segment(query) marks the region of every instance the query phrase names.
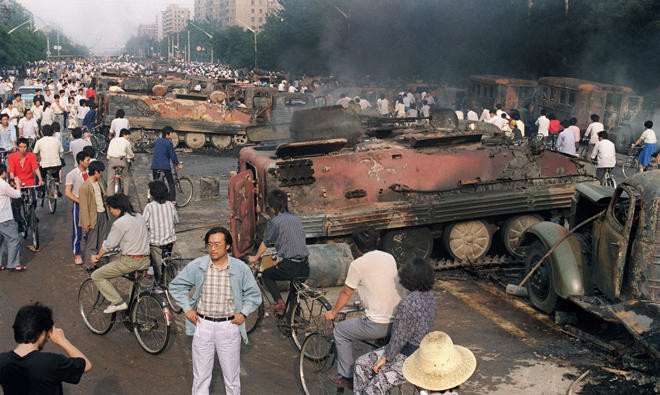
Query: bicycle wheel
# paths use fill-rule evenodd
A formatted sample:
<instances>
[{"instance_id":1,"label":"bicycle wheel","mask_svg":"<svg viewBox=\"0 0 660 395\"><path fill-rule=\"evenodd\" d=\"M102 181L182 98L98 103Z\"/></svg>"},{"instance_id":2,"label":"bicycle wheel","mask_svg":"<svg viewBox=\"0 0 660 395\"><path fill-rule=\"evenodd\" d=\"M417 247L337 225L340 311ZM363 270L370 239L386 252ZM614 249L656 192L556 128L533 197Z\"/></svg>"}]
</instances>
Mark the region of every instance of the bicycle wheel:
<instances>
[{"instance_id":1,"label":"bicycle wheel","mask_svg":"<svg viewBox=\"0 0 660 395\"><path fill-rule=\"evenodd\" d=\"M57 184L54 179L50 179L47 184L46 192L48 201L49 209L49 213L54 214L57 207Z\"/></svg>"},{"instance_id":2,"label":"bicycle wheel","mask_svg":"<svg viewBox=\"0 0 660 395\"><path fill-rule=\"evenodd\" d=\"M289 318L289 323L291 330L291 341L296 350L300 350L303 342L307 335L316 332L327 332L328 328L332 326L332 322L327 324L325 321L325 313L332 308L328 301L323 296L317 297L310 297L300 294L297 301L291 310Z\"/></svg>"},{"instance_id":3,"label":"bicycle wheel","mask_svg":"<svg viewBox=\"0 0 660 395\"><path fill-rule=\"evenodd\" d=\"M158 354L164 350L169 342L170 334L170 319L168 315L164 310L163 304L158 297L146 291L138 297L131 310L130 318L133 325L133 331L139 344L147 353L154 354Z\"/></svg>"},{"instance_id":4,"label":"bicycle wheel","mask_svg":"<svg viewBox=\"0 0 660 395\"><path fill-rule=\"evenodd\" d=\"M264 305L263 300L262 302L255 311L248 315L245 321L245 326L247 334L250 334L256 330L262 320L264 316Z\"/></svg>"},{"instance_id":5,"label":"bicycle wheel","mask_svg":"<svg viewBox=\"0 0 660 395\"><path fill-rule=\"evenodd\" d=\"M116 315L102 313L111 304L103 296L98 289L90 277L81 284L78 294L78 300L79 310L85 324L89 330L96 334L101 335L106 333L110 330L114 323Z\"/></svg>"},{"instance_id":6,"label":"bicycle wheel","mask_svg":"<svg viewBox=\"0 0 660 395\"><path fill-rule=\"evenodd\" d=\"M122 193L122 182L121 178L115 178L113 182L113 188L114 194Z\"/></svg>"},{"instance_id":7,"label":"bicycle wheel","mask_svg":"<svg viewBox=\"0 0 660 395\"><path fill-rule=\"evenodd\" d=\"M38 219L36 215L36 210L37 209L33 208L31 214L30 226L32 231L32 245L36 251L37 250L39 249L39 236L38 223Z\"/></svg>"},{"instance_id":8,"label":"bicycle wheel","mask_svg":"<svg viewBox=\"0 0 660 395\"><path fill-rule=\"evenodd\" d=\"M20 233L23 239L27 239L28 233L29 227L30 229L30 224L26 212L27 214L27 205L23 204L22 209L20 214L21 220L23 224L23 231L21 232Z\"/></svg>"},{"instance_id":9,"label":"bicycle wheel","mask_svg":"<svg viewBox=\"0 0 660 395\"><path fill-rule=\"evenodd\" d=\"M628 159L623 163L622 168L622 172L625 178L633 175L637 173L639 170L639 163L637 158L635 157L628 157Z\"/></svg>"},{"instance_id":10,"label":"bicycle wheel","mask_svg":"<svg viewBox=\"0 0 660 395\"><path fill-rule=\"evenodd\" d=\"M170 282L175 278L179 271L179 266L176 259L171 257L164 260L163 271L163 281L165 285L166 290L165 291L166 301L169 307L174 314L179 314L183 311L182 308L177 305L175 301L172 297L167 288Z\"/></svg>"},{"instance_id":11,"label":"bicycle wheel","mask_svg":"<svg viewBox=\"0 0 660 395\"><path fill-rule=\"evenodd\" d=\"M336 352L334 340L331 336L319 333L311 333L303 342L300 353L298 357L298 373L299 383L303 393L307 395L328 394L334 394L339 393L336 385L328 380L328 375L332 374L336 372Z\"/></svg>"},{"instance_id":12,"label":"bicycle wheel","mask_svg":"<svg viewBox=\"0 0 660 395\"><path fill-rule=\"evenodd\" d=\"M107 142L104 136L101 135L97 133L93 133L90 138L92 146L95 150L96 154L96 158L98 158L101 154L105 154L105 151L107 147Z\"/></svg>"},{"instance_id":13,"label":"bicycle wheel","mask_svg":"<svg viewBox=\"0 0 660 395\"><path fill-rule=\"evenodd\" d=\"M605 181L605 186L615 189L617 185L616 182L612 176L606 176Z\"/></svg>"},{"instance_id":14,"label":"bicycle wheel","mask_svg":"<svg viewBox=\"0 0 660 395\"><path fill-rule=\"evenodd\" d=\"M193 193L193 183L189 178L185 177L180 177L176 183L176 187L177 199L176 199L178 207L184 207L189 204L192 199Z\"/></svg>"}]
</instances>

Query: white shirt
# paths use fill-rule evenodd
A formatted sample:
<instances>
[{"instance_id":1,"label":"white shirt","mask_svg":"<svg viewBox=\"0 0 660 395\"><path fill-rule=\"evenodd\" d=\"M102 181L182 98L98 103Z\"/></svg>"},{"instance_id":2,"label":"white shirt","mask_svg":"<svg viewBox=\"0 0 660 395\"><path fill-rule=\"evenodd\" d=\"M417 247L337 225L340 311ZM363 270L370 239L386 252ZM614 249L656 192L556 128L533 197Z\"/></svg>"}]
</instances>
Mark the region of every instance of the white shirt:
<instances>
[{"instance_id":1,"label":"white shirt","mask_svg":"<svg viewBox=\"0 0 660 395\"><path fill-rule=\"evenodd\" d=\"M278 91L285 91L285 85L284 83L280 83L278 86Z\"/></svg>"},{"instance_id":2,"label":"white shirt","mask_svg":"<svg viewBox=\"0 0 660 395\"><path fill-rule=\"evenodd\" d=\"M345 285L353 289L357 289L360 298L364 304L366 316L373 322L386 324L391 322L394 315L394 311L401 299L402 291L399 281L395 258L391 254L381 251L373 250L356 259L350 264L345 282Z\"/></svg>"},{"instance_id":3,"label":"white shirt","mask_svg":"<svg viewBox=\"0 0 660 395\"><path fill-rule=\"evenodd\" d=\"M42 123L41 121L42 126L47 125L51 125L54 121L54 116L55 116L51 107L50 106L45 110L43 111L42 118Z\"/></svg>"},{"instance_id":4,"label":"white shirt","mask_svg":"<svg viewBox=\"0 0 660 395\"><path fill-rule=\"evenodd\" d=\"M22 129L21 137L28 138L36 138L37 134L38 126L37 122L33 117L29 120L25 117L20 119L18 126L19 130Z\"/></svg>"},{"instance_id":5,"label":"white shirt","mask_svg":"<svg viewBox=\"0 0 660 395\"><path fill-rule=\"evenodd\" d=\"M110 142L108 146L107 155L107 159L114 158L126 158L130 159L134 157L134 154L131 147L131 143L124 137L114 137Z\"/></svg>"},{"instance_id":6,"label":"white shirt","mask_svg":"<svg viewBox=\"0 0 660 395\"><path fill-rule=\"evenodd\" d=\"M65 185L73 185L71 190L73 195L77 198L79 197L79 190L84 182L83 173L77 166L67 173L65 180Z\"/></svg>"},{"instance_id":7,"label":"white shirt","mask_svg":"<svg viewBox=\"0 0 660 395\"><path fill-rule=\"evenodd\" d=\"M11 206L11 198L17 199L21 197L21 192L11 187L4 179L0 179L0 223L3 223L7 221L14 220L13 214Z\"/></svg>"},{"instance_id":8,"label":"white shirt","mask_svg":"<svg viewBox=\"0 0 660 395\"><path fill-rule=\"evenodd\" d=\"M645 144L656 144L657 142L657 137L655 133L652 129L647 129L642 133L641 137L640 137Z\"/></svg>"},{"instance_id":9,"label":"white shirt","mask_svg":"<svg viewBox=\"0 0 660 395\"><path fill-rule=\"evenodd\" d=\"M587 128L586 132L585 133L585 137L590 136L589 144L594 144L594 145L598 143L598 132L602 131L604 130L604 126L602 123L598 122L592 122Z\"/></svg>"},{"instance_id":10,"label":"white shirt","mask_svg":"<svg viewBox=\"0 0 660 395\"><path fill-rule=\"evenodd\" d=\"M63 148L59 139L52 136L45 136L36 141L33 151L35 155L40 154L40 167L52 167L61 166L60 155L63 151Z\"/></svg>"},{"instance_id":11,"label":"white shirt","mask_svg":"<svg viewBox=\"0 0 660 395\"><path fill-rule=\"evenodd\" d=\"M504 112L503 110L499 109L496 111L496 115L501 118L501 116Z\"/></svg>"},{"instance_id":12,"label":"white shirt","mask_svg":"<svg viewBox=\"0 0 660 395\"><path fill-rule=\"evenodd\" d=\"M379 114L383 115L387 115L389 111L389 103L388 99L380 99L380 97L377 101L377 107Z\"/></svg>"},{"instance_id":13,"label":"white shirt","mask_svg":"<svg viewBox=\"0 0 660 395\"><path fill-rule=\"evenodd\" d=\"M38 107L37 106L33 106L32 105L31 110L33 114L33 119L37 121L41 120L43 113L43 105L42 105Z\"/></svg>"},{"instance_id":14,"label":"white shirt","mask_svg":"<svg viewBox=\"0 0 660 395\"><path fill-rule=\"evenodd\" d=\"M111 123L110 127L109 132L114 134L115 137L119 136L121 130L124 129L130 129L130 125L128 119L124 118L115 118Z\"/></svg>"},{"instance_id":15,"label":"white shirt","mask_svg":"<svg viewBox=\"0 0 660 395\"><path fill-rule=\"evenodd\" d=\"M467 120L472 121L478 121L478 116L476 112L472 110L469 110L467 114Z\"/></svg>"},{"instance_id":16,"label":"white shirt","mask_svg":"<svg viewBox=\"0 0 660 395\"><path fill-rule=\"evenodd\" d=\"M605 139L598 142L595 146L591 155L591 159L597 158L597 168L612 168L616 166L616 154L615 145L610 141Z\"/></svg>"},{"instance_id":17,"label":"white shirt","mask_svg":"<svg viewBox=\"0 0 660 395\"><path fill-rule=\"evenodd\" d=\"M82 120L84 120L84 118L87 113L90 109L88 106L83 107L82 106L78 108L78 112L76 118ZM81 123L80 126L82 126Z\"/></svg>"},{"instance_id":18,"label":"white shirt","mask_svg":"<svg viewBox=\"0 0 660 395\"><path fill-rule=\"evenodd\" d=\"M546 137L549 135L549 125L550 121L545 115L541 115L536 121L535 123L538 127L538 134L540 134Z\"/></svg>"},{"instance_id":19,"label":"white shirt","mask_svg":"<svg viewBox=\"0 0 660 395\"><path fill-rule=\"evenodd\" d=\"M80 100L81 100L86 98L82 95L76 95L75 97L75 101L76 105L80 106Z\"/></svg>"},{"instance_id":20,"label":"white shirt","mask_svg":"<svg viewBox=\"0 0 660 395\"><path fill-rule=\"evenodd\" d=\"M347 108L351 99L347 97L343 97L345 98L340 98L336 103L337 105L341 105L342 107Z\"/></svg>"},{"instance_id":21,"label":"white shirt","mask_svg":"<svg viewBox=\"0 0 660 395\"><path fill-rule=\"evenodd\" d=\"M290 87L289 85L288 91L289 93L293 93L297 92L297 88L295 86L291 85Z\"/></svg>"},{"instance_id":22,"label":"white shirt","mask_svg":"<svg viewBox=\"0 0 660 395\"><path fill-rule=\"evenodd\" d=\"M361 99L359 103L360 106L362 110L366 110L367 108L371 107L371 104L365 99Z\"/></svg>"},{"instance_id":23,"label":"white shirt","mask_svg":"<svg viewBox=\"0 0 660 395\"><path fill-rule=\"evenodd\" d=\"M464 113L460 110L456 110L455 112L457 116L458 120L464 120Z\"/></svg>"},{"instance_id":24,"label":"white shirt","mask_svg":"<svg viewBox=\"0 0 660 395\"><path fill-rule=\"evenodd\" d=\"M3 109L0 113L1 114L8 114L10 118L13 117L20 117L20 113L18 111L15 107L12 107L12 109L7 108ZM16 127L18 123L18 119L14 118L9 121L9 123Z\"/></svg>"},{"instance_id":25,"label":"white shirt","mask_svg":"<svg viewBox=\"0 0 660 395\"><path fill-rule=\"evenodd\" d=\"M404 103L400 102L398 102L395 104L395 108L396 116L400 118L401 118L406 116L405 107Z\"/></svg>"},{"instance_id":26,"label":"white shirt","mask_svg":"<svg viewBox=\"0 0 660 395\"><path fill-rule=\"evenodd\" d=\"M482 113L478 120L481 121L486 121L490 119L490 112L488 109L484 109L482 112Z\"/></svg>"}]
</instances>

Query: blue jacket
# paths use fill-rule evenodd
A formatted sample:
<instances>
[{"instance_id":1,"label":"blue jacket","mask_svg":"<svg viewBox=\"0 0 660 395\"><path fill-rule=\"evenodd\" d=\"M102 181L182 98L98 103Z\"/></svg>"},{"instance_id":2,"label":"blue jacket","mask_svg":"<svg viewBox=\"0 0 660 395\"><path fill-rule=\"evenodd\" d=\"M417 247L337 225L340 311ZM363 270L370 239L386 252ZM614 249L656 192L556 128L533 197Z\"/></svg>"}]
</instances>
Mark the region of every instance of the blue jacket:
<instances>
[{"instance_id":1,"label":"blue jacket","mask_svg":"<svg viewBox=\"0 0 660 395\"><path fill-rule=\"evenodd\" d=\"M169 284L169 291L176 302L185 312L195 309L198 302L208 269L211 263L210 256L206 255L189 262L185 267ZM252 272L246 264L238 259L229 256L229 273L234 303L236 310L246 316L255 311L262 302L261 294ZM190 321L186 319L186 334L193 335L195 330L195 325ZM244 322L240 326L241 335L246 345L248 340ZM195 290L191 299L188 294L194 286Z\"/></svg>"},{"instance_id":2,"label":"blue jacket","mask_svg":"<svg viewBox=\"0 0 660 395\"><path fill-rule=\"evenodd\" d=\"M153 157L151 167L152 170L170 170L170 160L176 167L179 163L172 143L168 138L161 137L156 140L154 144Z\"/></svg>"},{"instance_id":3,"label":"blue jacket","mask_svg":"<svg viewBox=\"0 0 660 395\"><path fill-rule=\"evenodd\" d=\"M96 111L92 109L90 109L86 114L83 120L83 126L86 126L88 130L90 130L94 128L95 119L96 115Z\"/></svg>"}]
</instances>

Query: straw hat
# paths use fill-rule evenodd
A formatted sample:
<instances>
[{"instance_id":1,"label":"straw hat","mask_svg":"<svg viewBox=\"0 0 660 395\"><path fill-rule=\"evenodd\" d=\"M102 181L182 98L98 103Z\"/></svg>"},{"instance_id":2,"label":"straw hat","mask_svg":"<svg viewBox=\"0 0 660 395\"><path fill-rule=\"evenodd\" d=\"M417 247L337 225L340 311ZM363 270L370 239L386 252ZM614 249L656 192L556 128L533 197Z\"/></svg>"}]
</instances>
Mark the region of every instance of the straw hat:
<instances>
[{"instance_id":1,"label":"straw hat","mask_svg":"<svg viewBox=\"0 0 660 395\"><path fill-rule=\"evenodd\" d=\"M429 390L438 391L454 388L466 381L474 373L476 366L476 360L474 354L467 348L453 344L451 338L444 332L436 331L428 334L424 337L418 349L404 361L402 372L406 380L418 387Z\"/></svg>"}]
</instances>

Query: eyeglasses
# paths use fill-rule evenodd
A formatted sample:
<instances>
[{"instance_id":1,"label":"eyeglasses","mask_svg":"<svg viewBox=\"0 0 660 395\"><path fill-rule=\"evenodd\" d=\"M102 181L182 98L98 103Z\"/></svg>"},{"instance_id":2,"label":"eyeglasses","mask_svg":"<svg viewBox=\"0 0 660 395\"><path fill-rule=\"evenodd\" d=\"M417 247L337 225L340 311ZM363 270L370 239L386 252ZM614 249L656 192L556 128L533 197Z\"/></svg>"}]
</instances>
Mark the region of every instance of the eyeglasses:
<instances>
[{"instance_id":1,"label":"eyeglasses","mask_svg":"<svg viewBox=\"0 0 660 395\"><path fill-rule=\"evenodd\" d=\"M219 248L225 244L223 243L214 243L208 242L210 243L206 243L207 250L208 249L212 249Z\"/></svg>"}]
</instances>

